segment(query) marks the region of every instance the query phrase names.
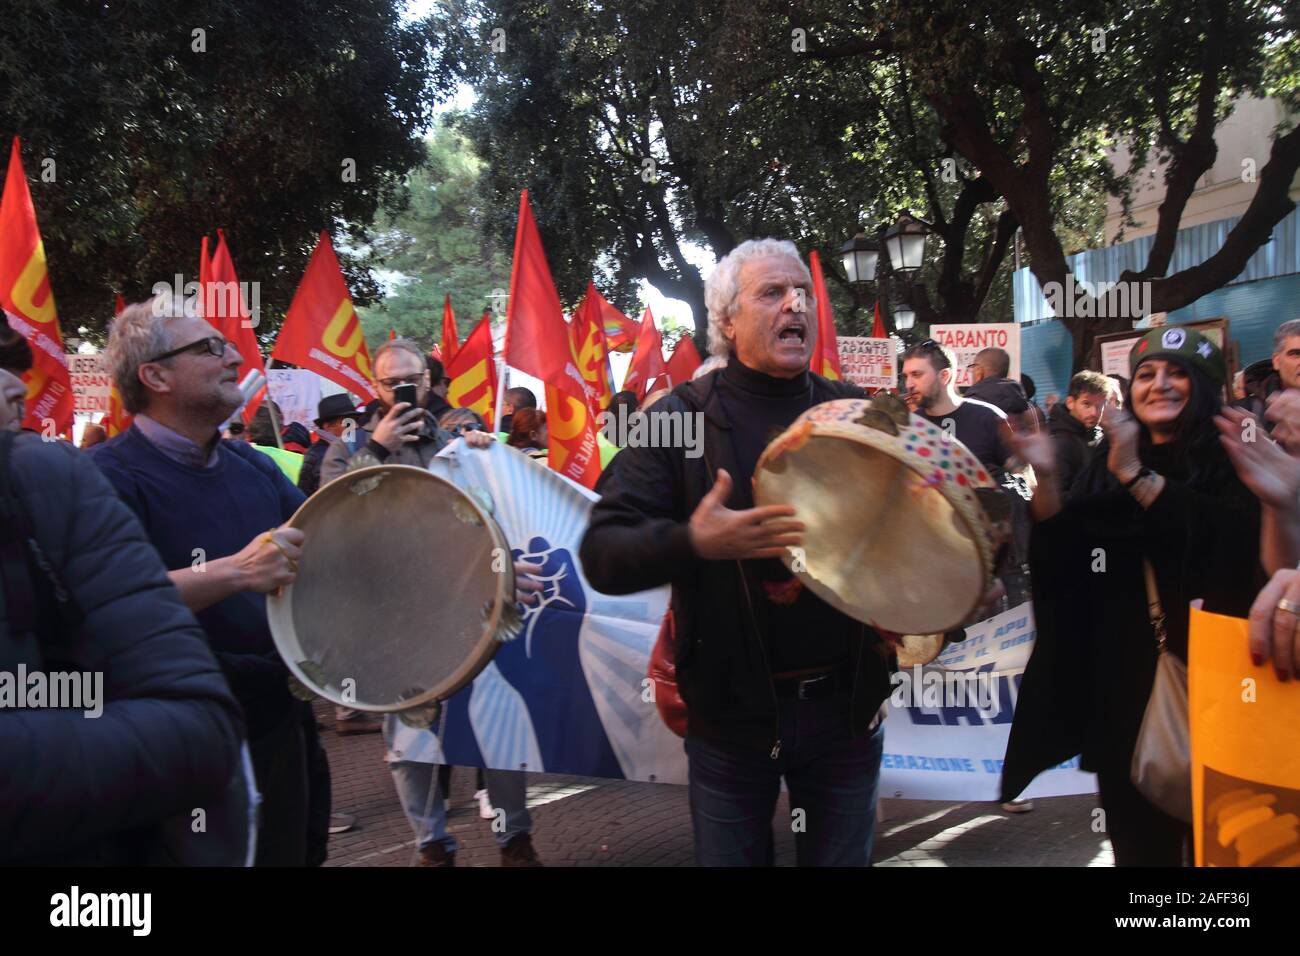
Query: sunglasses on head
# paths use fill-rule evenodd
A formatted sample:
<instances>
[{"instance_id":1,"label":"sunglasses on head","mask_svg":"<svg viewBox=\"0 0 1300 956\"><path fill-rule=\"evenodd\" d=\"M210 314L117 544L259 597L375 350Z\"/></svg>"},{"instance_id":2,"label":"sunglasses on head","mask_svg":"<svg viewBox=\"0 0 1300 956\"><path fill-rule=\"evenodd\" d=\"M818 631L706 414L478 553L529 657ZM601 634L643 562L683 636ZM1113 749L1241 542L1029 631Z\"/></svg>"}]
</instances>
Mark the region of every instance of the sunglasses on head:
<instances>
[{"instance_id":1,"label":"sunglasses on head","mask_svg":"<svg viewBox=\"0 0 1300 956\"><path fill-rule=\"evenodd\" d=\"M926 339L919 343L914 347L916 352L923 352L932 356L938 356L942 362L942 368L950 368L952 367L941 343L933 339Z\"/></svg>"},{"instance_id":2,"label":"sunglasses on head","mask_svg":"<svg viewBox=\"0 0 1300 956\"><path fill-rule=\"evenodd\" d=\"M486 431L485 426L477 422L472 421L459 423L449 426L448 431L454 437L458 436L465 432L476 431Z\"/></svg>"}]
</instances>

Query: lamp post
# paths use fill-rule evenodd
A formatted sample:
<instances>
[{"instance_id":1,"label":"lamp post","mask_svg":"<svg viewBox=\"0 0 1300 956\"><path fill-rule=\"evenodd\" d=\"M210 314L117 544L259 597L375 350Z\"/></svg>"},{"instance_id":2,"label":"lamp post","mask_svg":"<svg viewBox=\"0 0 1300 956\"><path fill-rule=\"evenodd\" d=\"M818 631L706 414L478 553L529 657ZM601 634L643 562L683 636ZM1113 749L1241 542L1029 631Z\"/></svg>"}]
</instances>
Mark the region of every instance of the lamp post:
<instances>
[{"instance_id":1,"label":"lamp post","mask_svg":"<svg viewBox=\"0 0 1300 956\"><path fill-rule=\"evenodd\" d=\"M841 252L846 275L856 294L864 295L868 285L874 282L881 289L878 298L890 301L886 284L891 276L897 274L901 279L905 290L909 288L912 280L924 263L928 227L909 213L904 213L894 224L878 228L879 241L868 238L865 232L860 232L843 245ZM915 323L915 311L905 302L891 308L895 330L900 333L910 331Z\"/></svg>"}]
</instances>

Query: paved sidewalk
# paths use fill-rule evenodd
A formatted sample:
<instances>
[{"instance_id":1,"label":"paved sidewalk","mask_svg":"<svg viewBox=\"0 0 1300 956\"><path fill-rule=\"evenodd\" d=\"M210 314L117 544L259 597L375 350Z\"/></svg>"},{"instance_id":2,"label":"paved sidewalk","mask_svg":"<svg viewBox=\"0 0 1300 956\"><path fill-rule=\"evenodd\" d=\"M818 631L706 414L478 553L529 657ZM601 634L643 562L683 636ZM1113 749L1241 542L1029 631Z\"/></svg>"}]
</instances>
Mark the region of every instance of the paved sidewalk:
<instances>
[{"instance_id":1,"label":"paved sidewalk","mask_svg":"<svg viewBox=\"0 0 1300 956\"><path fill-rule=\"evenodd\" d=\"M1036 799L1033 812L1011 815L995 804L882 799L885 819L878 824L875 855L877 866L1113 866L1109 841L1091 829L1095 795ZM693 866L691 830L686 787L550 774L532 774L527 793L534 823L533 844L546 866ZM378 733L341 738L329 729L321 734L332 764L334 808L356 814L359 823L352 831L331 837L329 866L410 866L415 861L414 836L403 814L383 758L384 746ZM449 827L460 843L457 866L497 866L501 860L487 820L480 819L474 796L475 771L471 768L455 768L452 782ZM776 863L783 866L794 866L794 834L778 822L791 819L787 795L781 795L776 813Z\"/></svg>"}]
</instances>

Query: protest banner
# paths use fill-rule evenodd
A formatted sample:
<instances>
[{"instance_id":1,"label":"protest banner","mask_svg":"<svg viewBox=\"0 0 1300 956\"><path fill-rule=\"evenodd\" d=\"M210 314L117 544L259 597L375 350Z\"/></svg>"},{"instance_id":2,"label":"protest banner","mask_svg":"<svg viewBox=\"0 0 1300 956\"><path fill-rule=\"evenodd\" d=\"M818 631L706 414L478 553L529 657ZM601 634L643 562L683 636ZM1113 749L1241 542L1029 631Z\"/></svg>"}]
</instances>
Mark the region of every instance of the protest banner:
<instances>
[{"instance_id":1,"label":"protest banner","mask_svg":"<svg viewBox=\"0 0 1300 956\"><path fill-rule=\"evenodd\" d=\"M897 388L899 341L893 338L853 337L841 337L838 341L841 375L843 380L867 389Z\"/></svg>"},{"instance_id":2,"label":"protest banner","mask_svg":"<svg viewBox=\"0 0 1300 956\"><path fill-rule=\"evenodd\" d=\"M1000 348L1010 355L1010 370L1007 377L1018 382L1020 375L1020 326L1015 323L965 323L967 324L931 325L931 337L951 350L955 357L955 384L959 389L972 385L969 367L979 352L986 348Z\"/></svg>"}]
</instances>

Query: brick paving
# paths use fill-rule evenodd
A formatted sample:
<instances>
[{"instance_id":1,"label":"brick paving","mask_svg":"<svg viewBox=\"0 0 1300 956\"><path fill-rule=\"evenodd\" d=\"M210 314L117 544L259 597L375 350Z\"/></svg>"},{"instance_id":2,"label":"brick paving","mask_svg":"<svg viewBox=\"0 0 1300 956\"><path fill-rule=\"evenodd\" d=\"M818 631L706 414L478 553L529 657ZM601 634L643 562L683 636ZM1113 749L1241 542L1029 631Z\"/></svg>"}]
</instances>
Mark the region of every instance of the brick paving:
<instances>
[{"instance_id":1,"label":"brick paving","mask_svg":"<svg viewBox=\"0 0 1300 956\"><path fill-rule=\"evenodd\" d=\"M1091 829L1095 795L1038 799L1032 812L1008 815L996 804L882 799L883 820L878 821L874 860L876 866L1112 866L1113 858L1108 840ZM686 787L554 774L531 774L528 784L534 847L546 866L693 866L692 841ZM331 837L329 866L410 866L415 862L414 836L403 814L383 758L385 746L377 733L341 738L328 729L321 736L331 761L334 807L357 816L354 830ZM470 767L453 771L449 828L460 843L457 866L499 866L499 852L487 821L480 818L474 797L475 771ZM786 822L790 819L788 796L781 794L776 812L776 865L794 866L794 836Z\"/></svg>"}]
</instances>

